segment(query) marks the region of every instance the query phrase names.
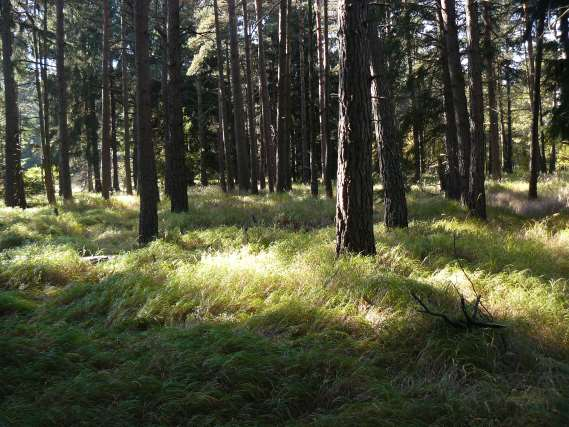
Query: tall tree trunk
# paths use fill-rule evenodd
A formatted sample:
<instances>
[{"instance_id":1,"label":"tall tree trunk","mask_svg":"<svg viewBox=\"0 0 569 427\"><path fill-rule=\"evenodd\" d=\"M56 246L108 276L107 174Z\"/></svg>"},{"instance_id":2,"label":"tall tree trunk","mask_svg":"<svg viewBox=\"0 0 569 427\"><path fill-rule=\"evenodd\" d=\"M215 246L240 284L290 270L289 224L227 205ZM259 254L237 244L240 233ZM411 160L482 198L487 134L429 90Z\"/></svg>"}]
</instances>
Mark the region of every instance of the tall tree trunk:
<instances>
[{"instance_id":1,"label":"tall tree trunk","mask_svg":"<svg viewBox=\"0 0 569 427\"><path fill-rule=\"evenodd\" d=\"M469 118L465 88L465 82L461 63L456 20L456 11L455 0L440 0L444 27L446 36L446 42L448 58L448 65L452 90L455 119L457 127L457 133L459 149L459 167L461 178L461 195L463 200L466 204L469 186L471 139Z\"/></svg>"},{"instance_id":2,"label":"tall tree trunk","mask_svg":"<svg viewBox=\"0 0 569 427\"><path fill-rule=\"evenodd\" d=\"M88 156L90 161L95 182L95 192L101 192L102 187L101 178L100 160L98 146L98 129L99 125L95 103L95 99L96 95L92 89L87 92L85 103L86 116L85 123L85 128L87 140L88 152L89 150Z\"/></svg>"},{"instance_id":3,"label":"tall tree trunk","mask_svg":"<svg viewBox=\"0 0 569 427\"><path fill-rule=\"evenodd\" d=\"M207 147L205 132L205 128L203 108L202 85L201 80L201 76L197 75L196 78L195 85L197 97L197 118L198 136L200 147L200 182L202 186L208 186L207 165L206 161Z\"/></svg>"},{"instance_id":4,"label":"tall tree trunk","mask_svg":"<svg viewBox=\"0 0 569 427\"><path fill-rule=\"evenodd\" d=\"M505 160L504 154L505 152L505 147L507 143L507 136L506 113L504 110L503 81L503 72L502 67L498 64L498 81L497 85L498 91L498 101L499 115L501 135L502 149L501 153L503 161L502 162L502 171L506 170L503 164Z\"/></svg>"},{"instance_id":5,"label":"tall tree trunk","mask_svg":"<svg viewBox=\"0 0 569 427\"><path fill-rule=\"evenodd\" d=\"M218 151L218 156L220 180L221 187L223 192L227 192L227 181L230 181L230 189L234 188L231 174L226 178L225 172L226 168L226 152L228 145L232 143L228 128L228 119L225 103L226 99L224 75L224 69L219 20L219 12L217 0L214 0L214 11L216 42L216 48L218 75L218 119L221 130L219 137L220 141L220 145ZM228 170L231 166L228 161Z\"/></svg>"},{"instance_id":6,"label":"tall tree trunk","mask_svg":"<svg viewBox=\"0 0 569 427\"><path fill-rule=\"evenodd\" d=\"M101 147L102 173L102 195L104 199L109 199L109 195L111 188L111 122L111 104L110 59L110 34L111 30L110 15L110 7L109 0L103 0L103 45L102 54L103 58L102 69L102 84L103 88L102 95L102 143Z\"/></svg>"},{"instance_id":7,"label":"tall tree trunk","mask_svg":"<svg viewBox=\"0 0 569 427\"><path fill-rule=\"evenodd\" d=\"M250 182L249 149L247 139L245 138L243 101L240 68L236 13L235 0L227 0L229 21L229 25L231 73L232 96L234 115L234 136L237 149L238 179L239 192L244 193L249 191L251 186Z\"/></svg>"},{"instance_id":8,"label":"tall tree trunk","mask_svg":"<svg viewBox=\"0 0 569 427\"><path fill-rule=\"evenodd\" d=\"M47 64L48 42L47 36L48 28L48 0L44 0L43 5L43 30L41 48L41 57L42 57L40 73L43 84L43 89L44 121L43 125L45 134L45 144L43 156L43 160L45 163L45 169L50 172L45 174L51 177L50 190L53 194L53 198L55 202L55 187L53 175L53 166L51 150L50 108L48 84L47 69Z\"/></svg>"},{"instance_id":9,"label":"tall tree trunk","mask_svg":"<svg viewBox=\"0 0 569 427\"><path fill-rule=\"evenodd\" d=\"M276 159L276 190L280 192L289 191L288 185L290 169L289 159L290 159L288 123L288 99L290 95L289 90L288 60L287 56L288 22L288 0L280 2L279 16L278 67L278 94L277 117L277 136Z\"/></svg>"},{"instance_id":10,"label":"tall tree trunk","mask_svg":"<svg viewBox=\"0 0 569 427\"><path fill-rule=\"evenodd\" d=\"M180 0L167 0L168 5L167 12L167 35L168 65L168 84L167 88L168 100L168 137L170 172L170 199L172 212L182 212L189 211L187 189L188 182L186 170L186 149L183 128L182 91L181 64L180 10Z\"/></svg>"},{"instance_id":11,"label":"tall tree trunk","mask_svg":"<svg viewBox=\"0 0 569 427\"><path fill-rule=\"evenodd\" d=\"M271 128L272 124L271 104L270 103L265 62L264 33L262 0L255 0L255 6L257 26L258 50L258 64L259 86L259 94L261 106L261 112L262 116L261 120L262 126L261 132L262 142L265 148L266 164L266 170L269 189L270 193L274 191L274 178L275 163L274 165L275 154L273 145Z\"/></svg>"},{"instance_id":12,"label":"tall tree trunk","mask_svg":"<svg viewBox=\"0 0 569 427\"><path fill-rule=\"evenodd\" d=\"M232 91L232 87L230 75L231 75L231 70L229 58L230 57L229 50L229 44L226 39L226 52L225 56L226 60L226 73L228 77L227 82L227 91L228 96L225 100L226 104L227 118L227 127L229 131L230 139L230 143L226 145L227 153L226 151L226 156L228 164L228 176L233 178L229 180L230 186L230 190L233 191L234 185L238 183L237 168L238 170L237 161L235 132L234 115L234 111L231 97Z\"/></svg>"},{"instance_id":13,"label":"tall tree trunk","mask_svg":"<svg viewBox=\"0 0 569 427\"><path fill-rule=\"evenodd\" d=\"M250 164L251 194L258 194L258 150L256 129L255 122L254 89L252 81L251 48L251 39L249 33L249 28L247 4L247 0L242 0L243 12L243 22L245 45L245 51L246 67L245 72L247 89L246 93L247 97L247 106L248 128Z\"/></svg>"},{"instance_id":14,"label":"tall tree trunk","mask_svg":"<svg viewBox=\"0 0 569 427\"><path fill-rule=\"evenodd\" d=\"M507 112L506 116L507 128L507 135L505 143L503 148L504 166L504 172L509 173L513 173L513 148L512 125L512 107L511 84L511 72L508 67L505 72L506 88L506 92Z\"/></svg>"},{"instance_id":15,"label":"tall tree trunk","mask_svg":"<svg viewBox=\"0 0 569 427\"><path fill-rule=\"evenodd\" d=\"M372 139L371 132L369 55L367 22L368 0L340 0L338 4L339 35L339 95L338 152L338 164L336 222L336 255L347 252L366 254L375 254L375 243L373 231L373 196L371 150Z\"/></svg>"},{"instance_id":16,"label":"tall tree trunk","mask_svg":"<svg viewBox=\"0 0 569 427\"><path fill-rule=\"evenodd\" d=\"M328 152L330 149L329 144L328 115L328 99L327 82L329 65L328 62L328 53L327 22L328 20L327 9L328 0L317 0L317 6L316 14L317 36L318 65L319 71L319 111L320 133L321 155L322 174L325 188L327 198L333 198L331 173L332 167L329 160L333 157Z\"/></svg>"},{"instance_id":17,"label":"tall tree trunk","mask_svg":"<svg viewBox=\"0 0 569 427\"><path fill-rule=\"evenodd\" d=\"M540 163L539 124L539 115L541 100L541 76L543 52L543 36L545 24L545 11L540 11L537 23L537 34L538 36L536 45L535 66L535 71L533 83L532 110L531 145L530 177L529 184L529 191L528 195L530 199L534 199L538 197L537 185L540 168Z\"/></svg>"},{"instance_id":18,"label":"tall tree trunk","mask_svg":"<svg viewBox=\"0 0 569 427\"><path fill-rule=\"evenodd\" d=\"M387 67L383 36L379 37L378 28L380 21L379 14L374 13L374 20L370 19L369 30L371 85L371 101L377 148L384 189L384 222L387 227L408 227L408 216L403 176L401 166L401 144L397 126L390 79Z\"/></svg>"},{"instance_id":19,"label":"tall tree trunk","mask_svg":"<svg viewBox=\"0 0 569 427\"><path fill-rule=\"evenodd\" d=\"M308 6L308 35L307 39L308 49L307 55L308 73L308 82L307 99L308 107L307 128L309 140L310 156L310 172L311 194L313 197L317 197L319 192L318 183L318 168L319 160L317 156L317 147L314 132L314 94L313 73L314 69L313 64L313 43L314 21L312 5L313 5L313 0L307 0Z\"/></svg>"},{"instance_id":20,"label":"tall tree trunk","mask_svg":"<svg viewBox=\"0 0 569 427\"><path fill-rule=\"evenodd\" d=\"M540 147L541 151L540 154L540 169L541 173L546 174L547 172L547 162L545 146L546 145L545 138L544 123L543 102L540 102Z\"/></svg>"},{"instance_id":21,"label":"tall tree trunk","mask_svg":"<svg viewBox=\"0 0 569 427\"><path fill-rule=\"evenodd\" d=\"M529 0L524 0L523 6L522 6L524 14L526 27L526 34L527 64L527 81L529 93L530 101L530 106L532 109L534 104L533 99L534 90L533 87L535 76L535 61L533 45L533 37L532 30L533 28L532 19L530 15L530 10Z\"/></svg>"},{"instance_id":22,"label":"tall tree trunk","mask_svg":"<svg viewBox=\"0 0 569 427\"><path fill-rule=\"evenodd\" d=\"M495 68L494 46L492 38L493 27L492 6L490 1L484 2L485 40L485 53L487 80L488 101L490 122L489 143L490 159L489 166L489 172L494 179L501 179L501 174L499 136L499 120L497 100L497 82Z\"/></svg>"},{"instance_id":23,"label":"tall tree trunk","mask_svg":"<svg viewBox=\"0 0 569 427\"><path fill-rule=\"evenodd\" d=\"M405 47L407 59L407 86L410 94L412 131L414 159L414 180L418 182L421 178L422 174L422 163L421 148L420 133L421 133L418 115L419 115L417 104L417 90L413 67L414 69L413 60L414 50L412 40L411 16L410 12L409 3L405 0L406 12L406 24L409 28L405 33Z\"/></svg>"},{"instance_id":24,"label":"tall tree trunk","mask_svg":"<svg viewBox=\"0 0 569 427\"><path fill-rule=\"evenodd\" d=\"M157 213L158 191L156 180L156 173L154 151L154 146L152 138L151 119L150 75L149 64L149 41L148 22L149 0L137 0L134 4L135 37L136 39L135 56L136 70L137 118L136 122L138 130L137 134L139 174L138 189L140 196L139 231L138 241L143 245L155 239L158 233L158 218Z\"/></svg>"},{"instance_id":25,"label":"tall tree trunk","mask_svg":"<svg viewBox=\"0 0 569 427\"><path fill-rule=\"evenodd\" d=\"M111 101L111 139L112 161L112 186L114 192L119 192L120 190L118 158L117 128L116 98L116 97L112 90L112 82L111 84L111 91L110 95Z\"/></svg>"},{"instance_id":26,"label":"tall tree trunk","mask_svg":"<svg viewBox=\"0 0 569 427\"><path fill-rule=\"evenodd\" d=\"M39 8L36 0L33 5L34 9L33 13L32 30L34 61L34 71L36 91L38 100L38 111L40 126L40 133L42 156L42 166L44 186L49 205L55 205L56 199L51 162L51 152L49 144L48 134L49 130L46 126L46 120L45 115L50 113L44 110L45 106L42 86L40 69L43 68L44 58L43 56L45 52L43 45L46 41L42 42L38 34L38 29L36 25L37 12ZM44 9L44 15L48 11Z\"/></svg>"},{"instance_id":27,"label":"tall tree trunk","mask_svg":"<svg viewBox=\"0 0 569 427\"><path fill-rule=\"evenodd\" d=\"M549 173L551 174L555 173L556 169L557 155L556 138L552 138L552 144L551 153L549 159ZM556 110L558 106L557 98L556 93L556 89L554 92L553 100L553 104L554 110ZM566 41L569 42L569 40Z\"/></svg>"},{"instance_id":28,"label":"tall tree trunk","mask_svg":"<svg viewBox=\"0 0 569 427\"><path fill-rule=\"evenodd\" d=\"M156 0L156 7L161 6L162 9L160 13L161 23L160 23L162 31L159 38L160 42L161 56L161 70L160 74L161 82L161 99L163 115L163 145L165 170L164 173L164 188L167 195L171 198L172 186L172 181L174 179L172 168L172 160L170 112L169 85L169 48L168 25L168 8L169 10L168 0Z\"/></svg>"},{"instance_id":29,"label":"tall tree trunk","mask_svg":"<svg viewBox=\"0 0 569 427\"><path fill-rule=\"evenodd\" d=\"M11 0L3 0L1 5L2 23L2 46L4 90L5 132L5 160L4 183L4 199L6 206L26 208L25 194L22 190L22 185L21 154L17 86L14 75L14 67L12 58L13 52L13 34L12 29L13 21Z\"/></svg>"},{"instance_id":30,"label":"tall tree trunk","mask_svg":"<svg viewBox=\"0 0 569 427\"><path fill-rule=\"evenodd\" d=\"M135 88L135 97L133 115L133 178L133 186L136 190L139 195L138 187L139 175L139 168L138 143L139 139L138 132L138 113L136 93L136 85ZM135 58L135 68L136 66L136 56ZM134 11L133 13L133 22L134 20ZM136 74L136 67L135 72Z\"/></svg>"},{"instance_id":31,"label":"tall tree trunk","mask_svg":"<svg viewBox=\"0 0 569 427\"><path fill-rule=\"evenodd\" d=\"M302 181L305 185L309 182L310 176L310 164L308 146L308 140L309 140L307 124L306 86L305 45L305 11L301 1L299 1L299 61L300 85L301 127L301 154L302 176Z\"/></svg>"},{"instance_id":32,"label":"tall tree trunk","mask_svg":"<svg viewBox=\"0 0 569 427\"><path fill-rule=\"evenodd\" d=\"M123 113L124 135L124 156L125 178L125 187L127 195L132 195L132 180L130 144L130 124L128 110L129 112L129 86L127 47L127 36L128 32L127 27L127 10L129 2L128 0L122 0L121 7L121 58L122 80L122 95Z\"/></svg>"},{"instance_id":33,"label":"tall tree trunk","mask_svg":"<svg viewBox=\"0 0 569 427\"><path fill-rule=\"evenodd\" d=\"M481 219L486 219L486 206L484 180L484 126L483 103L482 68L482 61L479 42L480 38L478 18L478 4L477 0L468 0L466 10L468 37L471 94L470 98L471 104L472 130L469 189L467 204L470 213Z\"/></svg>"},{"instance_id":34,"label":"tall tree trunk","mask_svg":"<svg viewBox=\"0 0 569 427\"><path fill-rule=\"evenodd\" d=\"M58 104L59 148L59 172L60 192L65 200L72 200L72 191L69 161L69 146L68 135L67 112L67 84L64 61L65 55L65 41L64 18L63 8L64 0L56 0L56 63Z\"/></svg>"},{"instance_id":35,"label":"tall tree trunk","mask_svg":"<svg viewBox=\"0 0 569 427\"><path fill-rule=\"evenodd\" d=\"M461 194L461 181L459 163L459 148L457 136L457 129L453 93L448 64L447 34L445 28L440 3L437 8L439 25L441 36L441 70L443 83L445 115L446 120L445 137L445 145L448 165L445 178L445 192L447 197L451 199L460 200Z\"/></svg>"}]
</instances>

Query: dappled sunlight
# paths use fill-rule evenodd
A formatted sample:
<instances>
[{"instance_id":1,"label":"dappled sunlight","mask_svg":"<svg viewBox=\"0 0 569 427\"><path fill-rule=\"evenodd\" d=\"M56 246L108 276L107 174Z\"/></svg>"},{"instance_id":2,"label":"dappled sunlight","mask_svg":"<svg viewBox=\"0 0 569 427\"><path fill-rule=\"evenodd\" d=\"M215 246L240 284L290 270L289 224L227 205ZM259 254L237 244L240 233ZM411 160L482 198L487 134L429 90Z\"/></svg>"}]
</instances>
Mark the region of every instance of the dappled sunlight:
<instances>
[{"instance_id":1,"label":"dappled sunlight","mask_svg":"<svg viewBox=\"0 0 569 427\"><path fill-rule=\"evenodd\" d=\"M377 222L374 227L378 255L335 257L334 201L312 198L303 190L284 195L239 196L222 194L217 188L196 189L190 189L190 212L172 215L165 200L160 205L160 239L141 249L136 243L137 203L135 196L114 196L108 203L83 194L56 215L48 208L37 207L27 211L7 210L0 218L0 316L4 316L4 349L15 349L34 375L58 381L38 384L31 380L19 391L12 389L13 408L30 408L25 394L39 387L47 400L38 404L49 413L48 398L79 392L105 406L118 395L159 392L174 399L193 399L196 420L223 402L229 414L253 398L252 411L276 411L275 392L300 417L326 407L350 419L362 395L381 406L396 398L389 412L399 421L428 396L432 408L443 408L452 400L456 406L450 413L469 414L472 406L485 413L497 413L513 391L520 406L533 398L555 406L549 395L567 375L559 373L569 356L567 220L557 215L535 221L496 210L488 223L468 218L462 207L435 194L413 191L409 196L410 211L416 214L407 230L389 230ZM440 320L419 313L409 291L418 293L432 308L458 320L462 315L457 291L472 305L478 293L495 321L508 326L505 331L459 333ZM44 374L44 355L19 348L18 341L27 348L50 347L59 365ZM166 377L184 392L166 391L160 379ZM91 263L85 255L109 255L106 261ZM5 366L14 366L14 359L0 350ZM472 400L454 400L453 393L468 393ZM16 372L3 370L4 377L16 382ZM440 418L427 412L425 422ZM169 403L154 402L158 411ZM139 387L128 385L144 377ZM475 403L484 397L487 408ZM508 385L496 390L496 382Z\"/></svg>"}]
</instances>

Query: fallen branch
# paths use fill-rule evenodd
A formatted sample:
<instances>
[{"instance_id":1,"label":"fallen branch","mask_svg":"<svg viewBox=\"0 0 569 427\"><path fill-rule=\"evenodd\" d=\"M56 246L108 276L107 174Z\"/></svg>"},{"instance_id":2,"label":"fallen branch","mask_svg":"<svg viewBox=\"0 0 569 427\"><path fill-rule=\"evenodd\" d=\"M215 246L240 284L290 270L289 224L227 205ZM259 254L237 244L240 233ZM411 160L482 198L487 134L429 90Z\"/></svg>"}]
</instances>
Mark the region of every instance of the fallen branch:
<instances>
[{"instance_id":1,"label":"fallen branch","mask_svg":"<svg viewBox=\"0 0 569 427\"><path fill-rule=\"evenodd\" d=\"M412 291L410 293L413 298L422 308L419 312L428 315L441 318L448 324L457 329L466 330L470 331L475 328L484 329L498 329L505 328L505 326L500 324L478 320L479 308L481 305L479 295L477 298L471 313L469 313L466 300L461 294L460 299L460 304L464 319L452 319L446 314L433 311Z\"/></svg>"}]
</instances>

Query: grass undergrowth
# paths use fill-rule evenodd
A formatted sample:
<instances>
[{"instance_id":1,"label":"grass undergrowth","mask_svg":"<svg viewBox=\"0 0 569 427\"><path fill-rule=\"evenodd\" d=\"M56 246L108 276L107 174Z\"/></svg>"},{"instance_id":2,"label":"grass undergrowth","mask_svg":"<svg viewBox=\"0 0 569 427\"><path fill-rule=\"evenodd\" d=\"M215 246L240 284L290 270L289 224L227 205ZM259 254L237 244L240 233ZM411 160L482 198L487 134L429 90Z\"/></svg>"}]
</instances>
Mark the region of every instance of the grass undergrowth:
<instances>
[{"instance_id":1,"label":"grass undergrowth","mask_svg":"<svg viewBox=\"0 0 569 427\"><path fill-rule=\"evenodd\" d=\"M376 257L348 256L334 259L334 201L311 198L306 189L296 188L291 194L248 196L225 195L213 187L191 189L189 214L171 214L163 202L160 213L160 239L145 248L136 248L137 201L135 197L117 196L107 203L96 196L80 194L74 203L60 207L58 216L38 197L27 211L0 208L0 425L323 425L567 425L569 421L569 211L562 204L555 212L532 210L532 216L494 196L507 191L512 201L525 189L516 180L489 184L490 219L486 224L470 218L458 204L444 199L429 186L409 192L410 229L389 231L381 225L381 196L377 194L375 231L378 253ZM460 316L456 289L473 299L472 287L456 261L457 254L495 320L508 326L504 331L457 332L436 319L420 315L409 293L412 289L439 310ZM569 189L564 180L552 180L546 185L548 199ZM116 255L109 261L92 265L82 257L95 254Z\"/></svg>"}]
</instances>

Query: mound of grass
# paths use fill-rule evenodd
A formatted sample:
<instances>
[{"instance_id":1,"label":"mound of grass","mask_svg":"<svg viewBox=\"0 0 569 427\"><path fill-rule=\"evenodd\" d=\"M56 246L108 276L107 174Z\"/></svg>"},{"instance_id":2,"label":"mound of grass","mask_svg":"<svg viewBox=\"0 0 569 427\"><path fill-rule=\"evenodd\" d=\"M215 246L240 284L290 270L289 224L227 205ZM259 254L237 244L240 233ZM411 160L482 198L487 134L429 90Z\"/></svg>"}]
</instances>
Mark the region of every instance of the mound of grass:
<instances>
[{"instance_id":1,"label":"mound of grass","mask_svg":"<svg viewBox=\"0 0 569 427\"><path fill-rule=\"evenodd\" d=\"M75 203L62 207L58 216L41 204L26 212L4 209L0 221L0 277L0 424L18 425L379 425L566 425L569 421L569 358L567 218L563 213L534 220L503 207L492 208L488 224L469 219L458 204L443 199L428 186L408 194L412 221L409 230L387 230L379 224L375 226L377 257L346 256L336 261L334 252L333 201L311 198L303 188L286 195L235 196L222 194L215 188L192 189L190 213L170 214L165 204L160 213L161 239L142 249L136 247L136 200L123 195L107 202L81 194ZM456 261L457 255L495 320L507 326L506 330L461 332L432 317L420 315L409 291L419 293L432 307L453 317L461 317L456 290L473 300L473 287ZM111 260L93 266L81 257L90 253L115 254ZM491 182L489 192L502 191ZM380 197L375 212L381 217Z\"/></svg>"}]
</instances>

